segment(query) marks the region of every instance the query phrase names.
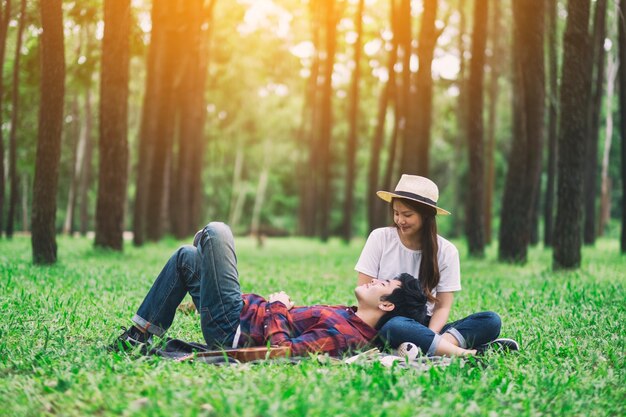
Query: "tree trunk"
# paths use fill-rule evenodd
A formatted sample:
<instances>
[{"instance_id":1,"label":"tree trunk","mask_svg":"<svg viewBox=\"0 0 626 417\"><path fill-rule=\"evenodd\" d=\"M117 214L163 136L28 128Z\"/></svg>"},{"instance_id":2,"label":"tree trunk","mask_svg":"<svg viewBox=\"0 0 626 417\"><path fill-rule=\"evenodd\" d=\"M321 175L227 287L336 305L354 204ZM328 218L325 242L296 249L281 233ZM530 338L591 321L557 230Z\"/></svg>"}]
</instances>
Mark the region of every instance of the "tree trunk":
<instances>
[{"instance_id":1,"label":"tree trunk","mask_svg":"<svg viewBox=\"0 0 626 417\"><path fill-rule=\"evenodd\" d=\"M411 118L413 101L414 96L411 88L413 81L410 65L412 50L412 41L411 0L401 0L398 16L398 37L402 71L401 84L398 93L398 104L396 108L399 110L399 117L397 127L397 131L398 135L396 139L398 143L397 148L399 156L399 168L401 173L412 174L413 170L408 167L412 165L410 160L405 161L404 154L408 151L407 146L412 140L416 130L416 120ZM395 158L388 161L391 168L395 162ZM396 152L396 148L392 151Z\"/></svg>"},{"instance_id":2,"label":"tree trunk","mask_svg":"<svg viewBox=\"0 0 626 417\"><path fill-rule=\"evenodd\" d=\"M457 131L454 141L454 161L463 161L464 159L467 130L466 124L467 120L466 112L468 108L467 101L467 90L465 48L464 36L466 32L466 24L465 1L459 0L458 4L458 8L460 16L458 40L459 59L460 63L457 81L457 87L459 91L458 99L456 109ZM451 207L456 208L451 218L452 224L449 237L458 237L463 233L465 221L464 217L466 200L463 195L468 186L465 166L461 163L451 165L451 188L452 200Z\"/></svg>"},{"instance_id":3,"label":"tree trunk","mask_svg":"<svg viewBox=\"0 0 626 417\"><path fill-rule=\"evenodd\" d=\"M601 201L598 225L598 232L599 236L603 236L606 226L610 219L610 178L608 174L609 160L610 152L612 144L613 130L613 120L615 83L619 65L617 55L609 59L606 72L607 85L606 90L606 112L605 133L602 162L601 187Z\"/></svg>"},{"instance_id":4,"label":"tree trunk","mask_svg":"<svg viewBox=\"0 0 626 417\"><path fill-rule=\"evenodd\" d=\"M584 170L586 153L587 111L590 78L588 62L590 58L589 49L589 24L590 0L569 0L568 5L568 12L563 44L564 51L562 81L560 95L560 108L561 112L559 134L559 140L557 198L557 211L554 235L553 265L555 269L570 268L579 268L581 260L581 236Z\"/></svg>"},{"instance_id":5,"label":"tree trunk","mask_svg":"<svg viewBox=\"0 0 626 417\"><path fill-rule=\"evenodd\" d=\"M626 0L620 0L620 6L618 15L619 27L619 40L618 45L620 66L619 67L619 100L620 122L621 150L621 167L622 193L621 244L620 246L622 254L626 253Z\"/></svg>"},{"instance_id":6,"label":"tree trunk","mask_svg":"<svg viewBox=\"0 0 626 417\"><path fill-rule=\"evenodd\" d=\"M429 170L429 153L432 118L433 81L432 76L432 63L436 44L441 31L435 27L438 4L438 0L424 0L424 8L418 42L417 54L419 62L419 66L415 79L415 100L408 117L415 120L415 131L411 131L411 137L405 136L405 142L403 151L402 168L402 173L413 173L424 176L428 176Z\"/></svg>"},{"instance_id":7,"label":"tree trunk","mask_svg":"<svg viewBox=\"0 0 626 417\"><path fill-rule=\"evenodd\" d=\"M130 0L105 0L104 29L102 56L100 99L100 115L99 170L98 193L96 212L96 224L95 245L119 251L123 250L124 212L126 197L128 154L127 134L128 126L129 43L130 25Z\"/></svg>"},{"instance_id":8,"label":"tree trunk","mask_svg":"<svg viewBox=\"0 0 626 417\"><path fill-rule=\"evenodd\" d=\"M192 195L195 191L195 185L193 181L194 155L198 150L197 144L202 141L204 122L206 112L204 108L204 82L206 78L203 73L206 69L203 51L203 43L201 27L203 23L203 1L199 0L187 1L188 10L190 18L187 23L183 36L187 42L187 46L182 53L181 73L186 74L181 83L181 88L177 94L179 109L178 138L178 158L174 170L175 180L173 184L172 210L177 215L171 216L172 222L172 231L175 237L181 239L191 233L190 229L192 209ZM195 225L192 230L196 230L199 225Z\"/></svg>"},{"instance_id":9,"label":"tree trunk","mask_svg":"<svg viewBox=\"0 0 626 417\"><path fill-rule=\"evenodd\" d=\"M30 230L28 222L29 218L28 212L29 206L28 196L30 195L29 190L29 185L30 183L28 174L23 174L22 177L22 231L27 232Z\"/></svg>"},{"instance_id":10,"label":"tree trunk","mask_svg":"<svg viewBox=\"0 0 626 417\"><path fill-rule=\"evenodd\" d=\"M606 16L607 0L598 0L595 7L592 48L591 93L588 105L589 123L587 132L588 148L587 152L584 187L584 211L585 215L583 240L585 244L590 245L594 244L597 233L596 226L596 215L598 156L598 148L604 79L605 57L604 45L606 29Z\"/></svg>"},{"instance_id":11,"label":"tree trunk","mask_svg":"<svg viewBox=\"0 0 626 417\"><path fill-rule=\"evenodd\" d=\"M270 141L266 140L264 144L264 151L263 166L259 177L259 181L256 190L251 222L251 235L257 237L257 240L260 244L262 241L260 227L260 222L261 214L265 199L271 165L271 153L272 153Z\"/></svg>"},{"instance_id":12,"label":"tree trunk","mask_svg":"<svg viewBox=\"0 0 626 417\"><path fill-rule=\"evenodd\" d=\"M231 188L232 192L229 207L230 212L229 221L230 226L234 229L238 227L239 221L243 207L243 203L245 200L245 185L242 179L244 160L244 146L240 141L237 147L236 156L233 173L233 179Z\"/></svg>"},{"instance_id":13,"label":"tree trunk","mask_svg":"<svg viewBox=\"0 0 626 417\"><path fill-rule=\"evenodd\" d=\"M4 90L4 69L6 46L8 26L9 25L11 8L11 0L4 1L0 1L0 126L2 126L3 115ZM3 225L4 213L5 179L5 163L3 129L0 129L0 238L4 229Z\"/></svg>"},{"instance_id":14,"label":"tree trunk","mask_svg":"<svg viewBox=\"0 0 626 417\"><path fill-rule=\"evenodd\" d=\"M13 74L12 108L10 137L9 142L9 181L11 189L10 193L6 232L7 237L12 238L14 231L14 222L15 214L18 202L18 194L19 181L17 171L17 129L19 121L19 76L23 33L25 25L26 13L26 0L21 0L20 7L20 14L16 39L16 45ZM0 205L0 217L2 214L2 208Z\"/></svg>"},{"instance_id":15,"label":"tree trunk","mask_svg":"<svg viewBox=\"0 0 626 417\"><path fill-rule=\"evenodd\" d=\"M546 186L544 204L544 246L548 247L552 246L553 236L554 200L556 176L557 150L558 109L559 95L558 89L557 22L557 0L548 0L546 9L548 20L547 26L549 73L548 119L548 145Z\"/></svg>"},{"instance_id":16,"label":"tree trunk","mask_svg":"<svg viewBox=\"0 0 626 417\"><path fill-rule=\"evenodd\" d=\"M84 144L84 152L81 164L80 172L81 172L78 190L78 196L80 203L80 222L79 231L82 236L86 236L89 224L89 189L91 184L93 151L92 128L92 108L90 88L90 83L88 83L85 95L85 105L84 122L81 133L81 140Z\"/></svg>"},{"instance_id":17,"label":"tree trunk","mask_svg":"<svg viewBox=\"0 0 626 417\"><path fill-rule=\"evenodd\" d=\"M534 0L513 0L514 29L513 64L514 77L513 124L513 142L508 161L508 169L502 203L499 250L499 260L509 262L525 262L527 258L527 250L530 242L533 213L536 209L536 200L539 194L538 186L541 169L541 150L544 132L545 80L543 41L544 22L542 8L533 8Z\"/></svg>"},{"instance_id":18,"label":"tree trunk","mask_svg":"<svg viewBox=\"0 0 626 417\"><path fill-rule=\"evenodd\" d=\"M345 242L350 242L352 235L352 215L354 208L354 187L356 172L356 153L358 145L358 126L359 104L360 64L361 59L362 45L362 20L364 5L364 0L359 0L357 12L355 19L357 38L354 45L354 67L353 76L350 94L350 105L348 118L349 126L347 153L346 185L344 198L342 235Z\"/></svg>"},{"instance_id":19,"label":"tree trunk","mask_svg":"<svg viewBox=\"0 0 626 417\"><path fill-rule=\"evenodd\" d=\"M493 3L493 8L490 32L492 53L489 64L491 69L490 73L489 92L488 122L487 135L487 144L485 157L486 163L485 212L485 243L490 245L492 236L492 229L491 225L492 221L493 192L495 185L495 138L497 115L497 104L499 92L498 84L500 76L500 61L505 52L501 42L502 32L500 21L501 7L499 0Z\"/></svg>"},{"instance_id":20,"label":"tree trunk","mask_svg":"<svg viewBox=\"0 0 626 417\"><path fill-rule=\"evenodd\" d=\"M33 191L32 216L32 233L31 237L33 260L34 264L51 264L57 261L57 249L55 231L56 201L64 104L65 72L62 4L61 0L48 0L40 4L42 29L41 40L41 57L42 61L41 82L41 94L38 131L38 140Z\"/></svg>"},{"instance_id":21,"label":"tree trunk","mask_svg":"<svg viewBox=\"0 0 626 417\"><path fill-rule=\"evenodd\" d=\"M181 44L181 31L183 14L180 10L179 0L170 4L160 19L165 31L161 46L163 50L155 64L158 70L156 81L159 85L155 105L156 126L152 140L152 157L149 178L146 219L147 223L146 234L147 239L154 241L161 239L164 233L163 215L166 204L166 177L168 173L168 159L171 158L175 125L175 114L174 97L175 85L179 75Z\"/></svg>"},{"instance_id":22,"label":"tree trunk","mask_svg":"<svg viewBox=\"0 0 626 417\"><path fill-rule=\"evenodd\" d=\"M65 218L62 229L62 233L70 235L73 231L74 217L74 211L76 204L76 194L80 173L79 161L81 149L81 126L78 99L77 95L74 94L72 106L72 120L71 131L66 134L71 138L72 150L71 170L70 173L71 178L67 201Z\"/></svg>"},{"instance_id":23,"label":"tree trunk","mask_svg":"<svg viewBox=\"0 0 626 417\"><path fill-rule=\"evenodd\" d=\"M530 225L530 232L529 245L534 246L538 245L540 237L539 234L539 214L541 210L541 203L540 199L541 191L541 178L537 178L536 191L536 197L534 203L534 207L532 207Z\"/></svg>"},{"instance_id":24,"label":"tree trunk","mask_svg":"<svg viewBox=\"0 0 626 417\"><path fill-rule=\"evenodd\" d=\"M156 101L159 95L159 89L163 86L158 80L161 73L159 67L163 60L164 46L166 35L164 27L163 16L167 13L166 4L162 1L154 1L152 6L151 15L152 28L147 60L145 88L143 102L138 144L138 156L135 199L133 210L133 245L140 246L145 242L147 223L146 218L148 210L148 189L152 167L152 157L154 150L154 140L157 119L156 110Z\"/></svg>"},{"instance_id":25,"label":"tree trunk","mask_svg":"<svg viewBox=\"0 0 626 417\"><path fill-rule=\"evenodd\" d=\"M390 97L396 89L395 86L396 80L395 65L397 61L398 45L397 37L396 12L396 1L392 0L390 7L390 20L392 32L392 47L390 51L387 66L388 79L381 91L379 101L376 125L370 155L370 163L368 177L367 199L368 203L368 226L370 231L384 224L383 216L383 212L385 205L382 200L377 197L375 193L381 186L380 175L381 153L383 145L385 133L385 125L388 105Z\"/></svg>"},{"instance_id":26,"label":"tree trunk","mask_svg":"<svg viewBox=\"0 0 626 417\"><path fill-rule=\"evenodd\" d=\"M318 124L318 85L320 66L320 37L321 27L320 22L321 10L321 2L309 2L309 8L311 27L311 37L314 51L310 74L307 84L306 96L303 108L303 117L301 131L302 142L306 144L306 150L307 154L302 163L303 168L299 173L300 194L298 214L298 226L299 234L310 237L315 236L317 220L316 222L317 168L318 137L316 128Z\"/></svg>"},{"instance_id":27,"label":"tree trunk","mask_svg":"<svg viewBox=\"0 0 626 417\"><path fill-rule=\"evenodd\" d=\"M484 257L485 240L484 227L484 151L483 138L484 134L483 123L483 81L488 12L488 2L482 1L476 1L474 11L474 29L472 39L472 50L470 66L470 74L468 86L468 99L470 106L467 114L469 165L469 191L471 197L467 203L467 232L470 257Z\"/></svg>"},{"instance_id":28,"label":"tree trunk","mask_svg":"<svg viewBox=\"0 0 626 417\"><path fill-rule=\"evenodd\" d=\"M209 48L213 25L213 16L216 0L211 0L202 10L203 19L201 25L198 65L197 86L198 93L194 95L194 100L189 104L193 109L194 118L192 123L194 130L190 133L193 137L193 148L191 161L190 192L188 203L189 209L189 222L186 226L186 235L191 235L203 224L204 220L202 214L203 210L203 196L202 175L204 164L206 111L205 89L209 63L210 52ZM205 25L209 28L204 29Z\"/></svg>"},{"instance_id":29,"label":"tree trunk","mask_svg":"<svg viewBox=\"0 0 626 417\"><path fill-rule=\"evenodd\" d=\"M318 196L321 214L320 219L320 237L323 242L327 241L330 235L330 214L332 201L331 180L332 155L331 150L333 120L332 119L332 77L335 57L337 24L339 20L339 12L334 0L326 0L325 31L325 54L323 81L321 88L320 113L320 140L319 169L321 186L319 190Z\"/></svg>"}]
</instances>

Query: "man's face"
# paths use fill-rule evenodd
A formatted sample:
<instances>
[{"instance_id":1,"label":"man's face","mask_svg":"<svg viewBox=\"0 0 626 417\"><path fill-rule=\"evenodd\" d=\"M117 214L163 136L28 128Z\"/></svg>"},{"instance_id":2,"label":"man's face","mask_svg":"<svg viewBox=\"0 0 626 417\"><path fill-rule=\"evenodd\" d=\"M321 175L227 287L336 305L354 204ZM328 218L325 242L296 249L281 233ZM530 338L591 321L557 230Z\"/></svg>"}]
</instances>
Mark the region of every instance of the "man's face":
<instances>
[{"instance_id":1,"label":"man's face","mask_svg":"<svg viewBox=\"0 0 626 417\"><path fill-rule=\"evenodd\" d=\"M381 280L374 279L370 283L361 285L355 288L355 294L361 308L379 308L382 302L381 297L389 295L397 288L401 286L401 282L395 279L387 281L388 280Z\"/></svg>"}]
</instances>

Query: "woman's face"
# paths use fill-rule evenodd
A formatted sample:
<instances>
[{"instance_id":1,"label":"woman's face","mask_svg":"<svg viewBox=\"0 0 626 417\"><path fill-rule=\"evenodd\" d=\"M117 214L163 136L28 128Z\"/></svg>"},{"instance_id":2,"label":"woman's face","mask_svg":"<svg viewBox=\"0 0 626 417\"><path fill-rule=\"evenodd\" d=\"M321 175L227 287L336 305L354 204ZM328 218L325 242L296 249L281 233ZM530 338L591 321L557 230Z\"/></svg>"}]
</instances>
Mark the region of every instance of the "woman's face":
<instances>
[{"instance_id":1,"label":"woman's face","mask_svg":"<svg viewBox=\"0 0 626 417\"><path fill-rule=\"evenodd\" d=\"M421 214L417 212L400 201L395 199L392 206L393 210L394 222L398 227L399 232L401 236L412 239L418 238L422 227L423 221Z\"/></svg>"}]
</instances>

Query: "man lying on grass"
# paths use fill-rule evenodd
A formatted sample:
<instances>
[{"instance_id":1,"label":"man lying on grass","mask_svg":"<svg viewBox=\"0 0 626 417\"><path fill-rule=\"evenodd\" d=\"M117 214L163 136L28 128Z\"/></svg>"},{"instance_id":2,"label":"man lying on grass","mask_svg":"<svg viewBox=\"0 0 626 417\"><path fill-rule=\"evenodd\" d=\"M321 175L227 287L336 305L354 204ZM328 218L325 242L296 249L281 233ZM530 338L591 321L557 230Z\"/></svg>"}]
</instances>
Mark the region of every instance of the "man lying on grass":
<instances>
[{"instance_id":1,"label":"man lying on grass","mask_svg":"<svg viewBox=\"0 0 626 417\"><path fill-rule=\"evenodd\" d=\"M223 348L272 345L290 348L291 355L300 356L310 352L328 353L332 356L339 356L346 352L363 348L375 337L378 329L392 317L400 315L418 320L424 317L426 299L417 280L407 273L392 280L376 280L356 288L357 307L314 305L295 308L288 295L281 291L270 295L268 301L256 294L242 294L239 285L233 236L228 226L222 223L210 223L194 238L194 245L183 246L175 252L158 276L132 320L134 325L117 338L114 347L123 350L139 347L145 353L152 342L152 335L162 337L171 325L177 308L187 293L191 295L193 302L200 313L203 336L209 348Z\"/></svg>"}]
</instances>

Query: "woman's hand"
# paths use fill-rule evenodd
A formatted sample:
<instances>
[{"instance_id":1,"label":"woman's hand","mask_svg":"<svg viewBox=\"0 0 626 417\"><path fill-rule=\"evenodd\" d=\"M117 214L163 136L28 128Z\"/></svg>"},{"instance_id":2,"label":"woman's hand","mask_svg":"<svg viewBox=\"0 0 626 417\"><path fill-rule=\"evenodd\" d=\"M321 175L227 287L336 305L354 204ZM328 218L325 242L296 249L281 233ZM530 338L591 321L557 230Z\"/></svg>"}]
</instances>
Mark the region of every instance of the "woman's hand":
<instances>
[{"instance_id":1,"label":"woman's hand","mask_svg":"<svg viewBox=\"0 0 626 417\"><path fill-rule=\"evenodd\" d=\"M270 294L268 301L271 303L276 301L280 302L286 306L289 311L294 305L290 298L284 291L279 291L281 292Z\"/></svg>"},{"instance_id":2,"label":"woman's hand","mask_svg":"<svg viewBox=\"0 0 626 417\"><path fill-rule=\"evenodd\" d=\"M448 321L450 313L454 298L454 292L441 292L436 294L438 301L434 307L433 314L430 321L429 328L438 334L444 326Z\"/></svg>"},{"instance_id":3,"label":"woman's hand","mask_svg":"<svg viewBox=\"0 0 626 417\"><path fill-rule=\"evenodd\" d=\"M367 275L363 273L359 272L358 276L357 285L358 286L369 283L376 278Z\"/></svg>"}]
</instances>

